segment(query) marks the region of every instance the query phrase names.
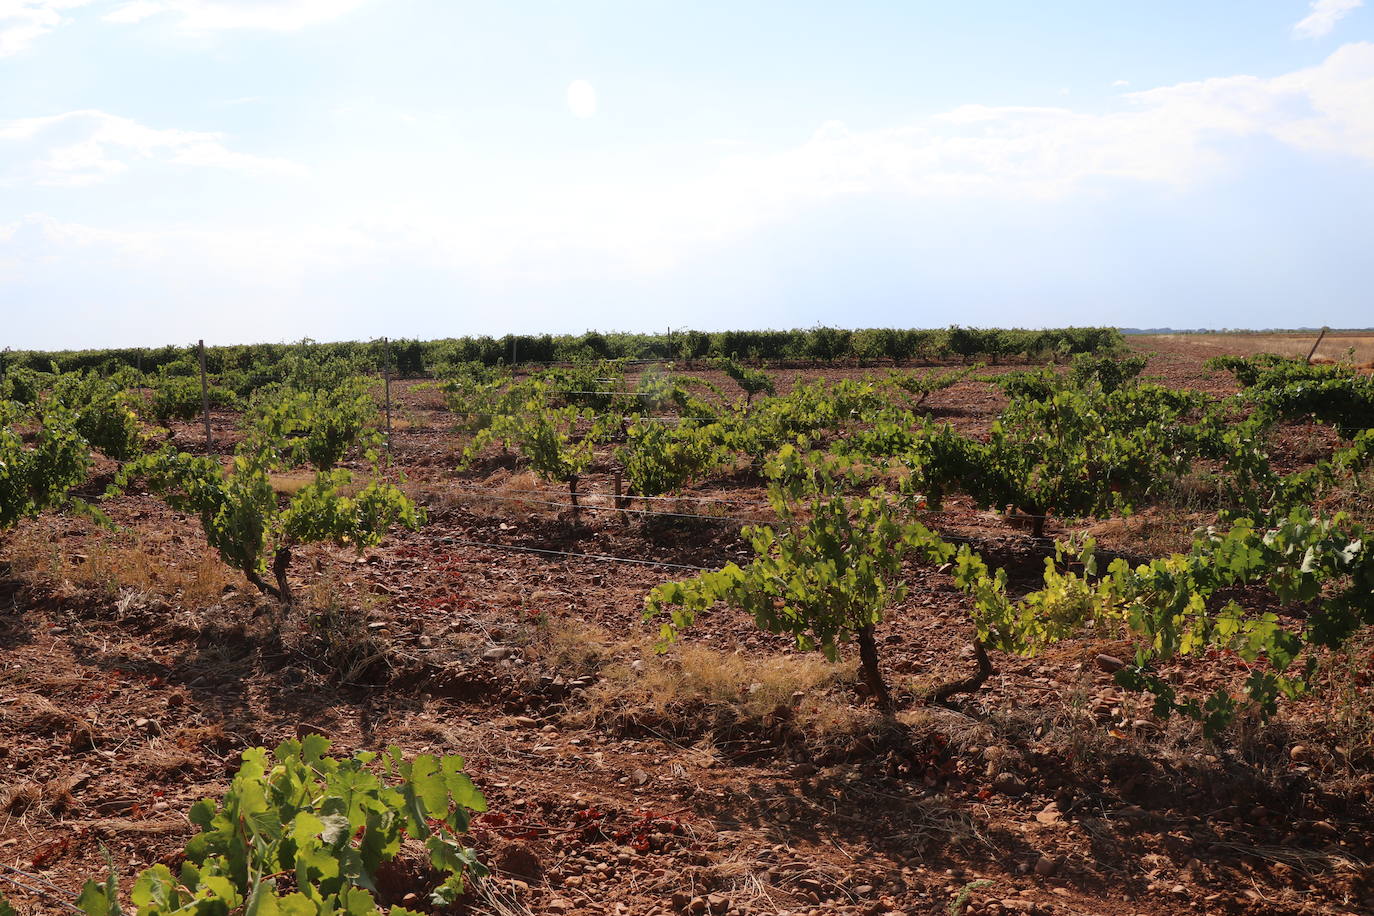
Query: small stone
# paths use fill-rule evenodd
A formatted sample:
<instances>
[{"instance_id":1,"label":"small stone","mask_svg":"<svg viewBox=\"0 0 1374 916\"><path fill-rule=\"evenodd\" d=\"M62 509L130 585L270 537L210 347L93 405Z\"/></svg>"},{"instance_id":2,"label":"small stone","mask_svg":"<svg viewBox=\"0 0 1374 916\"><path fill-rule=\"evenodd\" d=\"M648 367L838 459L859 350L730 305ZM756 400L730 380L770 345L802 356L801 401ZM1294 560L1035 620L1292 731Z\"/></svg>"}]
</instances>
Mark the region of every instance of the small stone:
<instances>
[{"instance_id":1,"label":"small stone","mask_svg":"<svg viewBox=\"0 0 1374 916\"><path fill-rule=\"evenodd\" d=\"M1002 794L1015 797L1024 794L1026 788L1024 782L1012 772L1001 772L993 779L992 788Z\"/></svg>"},{"instance_id":2,"label":"small stone","mask_svg":"<svg viewBox=\"0 0 1374 916\"><path fill-rule=\"evenodd\" d=\"M708 894L706 900L708 911L712 914L724 914L729 908L729 902L727 898L719 894Z\"/></svg>"},{"instance_id":3,"label":"small stone","mask_svg":"<svg viewBox=\"0 0 1374 916\"><path fill-rule=\"evenodd\" d=\"M1042 825L1053 825L1061 822L1062 818L1057 803L1051 802L1035 815L1036 821Z\"/></svg>"},{"instance_id":4,"label":"small stone","mask_svg":"<svg viewBox=\"0 0 1374 916\"><path fill-rule=\"evenodd\" d=\"M565 898L557 897L549 901L546 908L551 912L561 913L568 912L574 909L574 904Z\"/></svg>"},{"instance_id":5,"label":"small stone","mask_svg":"<svg viewBox=\"0 0 1374 916\"><path fill-rule=\"evenodd\" d=\"M500 661L508 658L513 654L513 649L508 646L493 646L483 651L482 656L482 660L493 661Z\"/></svg>"},{"instance_id":6,"label":"small stone","mask_svg":"<svg viewBox=\"0 0 1374 916\"><path fill-rule=\"evenodd\" d=\"M1106 673L1114 673L1125 667L1125 663L1122 659L1106 654L1099 654L1094 658L1094 663L1098 669Z\"/></svg>"},{"instance_id":7,"label":"small stone","mask_svg":"<svg viewBox=\"0 0 1374 916\"><path fill-rule=\"evenodd\" d=\"M1302 762L1311 759L1311 754L1310 750L1307 746L1300 744L1296 744L1290 750L1290 759L1295 762Z\"/></svg>"},{"instance_id":8,"label":"small stone","mask_svg":"<svg viewBox=\"0 0 1374 916\"><path fill-rule=\"evenodd\" d=\"M538 720L528 716L515 716L512 720L515 725L527 728L532 728L540 726Z\"/></svg>"},{"instance_id":9,"label":"small stone","mask_svg":"<svg viewBox=\"0 0 1374 916\"><path fill-rule=\"evenodd\" d=\"M874 893L874 886L867 884L863 884L854 888L854 893L859 896L866 897Z\"/></svg>"},{"instance_id":10,"label":"small stone","mask_svg":"<svg viewBox=\"0 0 1374 916\"><path fill-rule=\"evenodd\" d=\"M1059 870L1059 863L1057 859L1042 854L1037 860L1034 866L1034 872L1041 877L1048 877L1053 875Z\"/></svg>"},{"instance_id":11,"label":"small stone","mask_svg":"<svg viewBox=\"0 0 1374 916\"><path fill-rule=\"evenodd\" d=\"M687 905L687 912L694 914L701 914L708 912L708 904L706 898L702 897L693 897Z\"/></svg>"}]
</instances>

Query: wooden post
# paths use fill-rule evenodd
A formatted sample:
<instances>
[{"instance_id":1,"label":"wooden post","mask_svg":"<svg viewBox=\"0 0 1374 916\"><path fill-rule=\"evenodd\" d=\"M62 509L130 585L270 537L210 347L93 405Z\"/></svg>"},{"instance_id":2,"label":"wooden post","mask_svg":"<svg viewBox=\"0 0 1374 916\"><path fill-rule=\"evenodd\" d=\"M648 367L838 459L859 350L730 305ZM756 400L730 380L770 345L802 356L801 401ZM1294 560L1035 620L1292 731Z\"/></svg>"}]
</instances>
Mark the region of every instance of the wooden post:
<instances>
[{"instance_id":1,"label":"wooden post","mask_svg":"<svg viewBox=\"0 0 1374 916\"><path fill-rule=\"evenodd\" d=\"M578 479L577 475L573 475L569 480L569 488L571 501L572 515L574 524L578 523L580 516L580 511L577 488L578 484Z\"/></svg>"},{"instance_id":2,"label":"wooden post","mask_svg":"<svg viewBox=\"0 0 1374 916\"><path fill-rule=\"evenodd\" d=\"M623 497L622 480L622 470L616 469L613 473L613 482L614 504L615 508L619 510L622 521L628 523L628 515L624 512L627 502Z\"/></svg>"},{"instance_id":3,"label":"wooden post","mask_svg":"<svg viewBox=\"0 0 1374 916\"><path fill-rule=\"evenodd\" d=\"M1306 365L1310 363L1320 343L1329 329L1328 327L1324 326L1321 330L1317 339L1314 343L1305 360Z\"/></svg>"},{"instance_id":4,"label":"wooden post","mask_svg":"<svg viewBox=\"0 0 1374 916\"><path fill-rule=\"evenodd\" d=\"M383 345L383 368L386 435L386 444L388 455L392 454L392 429L390 383L390 359L388 338L383 337L382 341Z\"/></svg>"},{"instance_id":5,"label":"wooden post","mask_svg":"<svg viewBox=\"0 0 1374 916\"><path fill-rule=\"evenodd\" d=\"M207 374L206 367L206 356L204 343L202 338L198 343L198 353L202 393L202 402L206 442L206 455L213 455L213 447L210 417Z\"/></svg>"}]
</instances>

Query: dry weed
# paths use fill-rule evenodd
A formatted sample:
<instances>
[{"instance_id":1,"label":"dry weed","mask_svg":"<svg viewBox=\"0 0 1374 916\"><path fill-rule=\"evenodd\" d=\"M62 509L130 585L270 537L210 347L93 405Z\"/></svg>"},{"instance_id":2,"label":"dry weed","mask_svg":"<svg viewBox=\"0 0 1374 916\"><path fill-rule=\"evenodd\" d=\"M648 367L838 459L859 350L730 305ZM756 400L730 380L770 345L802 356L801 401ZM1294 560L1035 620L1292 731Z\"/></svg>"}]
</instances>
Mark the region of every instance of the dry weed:
<instances>
[{"instance_id":1,"label":"dry weed","mask_svg":"<svg viewBox=\"0 0 1374 916\"><path fill-rule=\"evenodd\" d=\"M338 683L357 684L374 675L387 664L388 654L386 645L369 625L368 606L374 599L364 595L359 603L354 603L354 597L343 592L335 574L325 574L316 580L307 591L303 605L303 630L292 637L284 633L296 650L315 666L323 669Z\"/></svg>"},{"instance_id":2,"label":"dry weed","mask_svg":"<svg viewBox=\"0 0 1374 916\"><path fill-rule=\"evenodd\" d=\"M36 694L21 694L9 705L6 716L24 731L31 734L48 737L72 733L81 723L80 717L70 713L43 697Z\"/></svg>"},{"instance_id":3,"label":"dry weed","mask_svg":"<svg viewBox=\"0 0 1374 916\"><path fill-rule=\"evenodd\" d=\"M205 757L201 754L187 752L176 745L160 742L144 747L134 755L134 763L141 770L160 782L165 782L184 772L192 771L202 764Z\"/></svg>"},{"instance_id":4,"label":"dry weed","mask_svg":"<svg viewBox=\"0 0 1374 916\"><path fill-rule=\"evenodd\" d=\"M76 802L71 790L75 784L75 777L54 778L43 783L26 781L0 791L0 811L14 815L23 815L37 811L52 814L57 814L74 809Z\"/></svg>"},{"instance_id":5,"label":"dry weed","mask_svg":"<svg viewBox=\"0 0 1374 916\"><path fill-rule=\"evenodd\" d=\"M185 565L163 551L161 544L144 532L127 531L100 539L89 540L78 550L68 550L48 533L34 528L18 530L10 539L6 551L13 576L31 587L40 586L65 596L94 592L113 601L129 591L157 596L165 600L182 600L195 604L215 603L233 582L230 572L209 547L201 547Z\"/></svg>"},{"instance_id":6,"label":"dry weed","mask_svg":"<svg viewBox=\"0 0 1374 916\"><path fill-rule=\"evenodd\" d=\"M808 742L839 743L858 733L872 731L881 717L876 711L854 707L831 696L828 689L846 675L846 669L815 654L785 655L762 659L697 645L679 645L666 655L655 654L646 640L617 640L599 627L580 623L561 622L552 626L533 650L556 670L574 675L597 671L602 678L583 695L582 705L570 714L572 719L619 728L641 727L669 734L727 740L737 734L765 734L783 728L806 735Z\"/></svg>"},{"instance_id":7,"label":"dry weed","mask_svg":"<svg viewBox=\"0 0 1374 916\"><path fill-rule=\"evenodd\" d=\"M1151 507L1131 516L1106 519L1085 528L1083 533L1094 538L1102 548L1123 553L1153 557L1170 555L1179 552L1186 552L1191 548L1194 530L1205 523L1205 516L1179 507Z\"/></svg>"}]
</instances>

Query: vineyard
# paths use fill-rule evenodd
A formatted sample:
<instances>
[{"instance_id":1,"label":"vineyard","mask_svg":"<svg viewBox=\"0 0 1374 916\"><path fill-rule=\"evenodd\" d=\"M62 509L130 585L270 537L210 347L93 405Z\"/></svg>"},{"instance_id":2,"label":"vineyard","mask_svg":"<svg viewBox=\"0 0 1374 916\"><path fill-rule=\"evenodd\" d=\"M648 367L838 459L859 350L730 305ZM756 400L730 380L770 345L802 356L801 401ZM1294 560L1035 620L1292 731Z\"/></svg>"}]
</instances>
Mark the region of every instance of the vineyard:
<instances>
[{"instance_id":1,"label":"vineyard","mask_svg":"<svg viewBox=\"0 0 1374 916\"><path fill-rule=\"evenodd\" d=\"M515 914L1356 913L1374 909L1374 382L1369 367L1089 328L1006 331L954 329L624 334L3 354L0 373L0 913Z\"/></svg>"}]
</instances>

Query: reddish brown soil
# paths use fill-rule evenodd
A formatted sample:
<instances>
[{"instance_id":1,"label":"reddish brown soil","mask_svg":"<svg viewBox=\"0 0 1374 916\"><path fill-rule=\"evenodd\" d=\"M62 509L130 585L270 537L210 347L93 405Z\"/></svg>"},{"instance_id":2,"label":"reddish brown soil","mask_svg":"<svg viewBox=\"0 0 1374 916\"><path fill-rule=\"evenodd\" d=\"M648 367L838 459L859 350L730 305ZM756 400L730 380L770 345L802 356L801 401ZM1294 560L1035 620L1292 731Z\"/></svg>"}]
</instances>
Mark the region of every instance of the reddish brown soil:
<instances>
[{"instance_id":1,"label":"reddish brown soil","mask_svg":"<svg viewBox=\"0 0 1374 916\"><path fill-rule=\"evenodd\" d=\"M712 612L662 661L651 652L656 625L642 621L643 594L685 570L507 550L489 544L712 567L750 555L735 520L629 517L591 510L576 523L563 507L478 499L520 494L523 478L497 460L454 472L461 446L433 389L398 384L394 465L431 520L360 557L331 548L304 551L293 572L314 613L335 607L365 658L346 681L303 608L284 617L211 557L196 522L137 492L108 505L120 532L100 532L84 521L47 516L0 540L0 630L0 865L11 883L0 889L26 912L56 912L110 850L123 878L178 851L191 831L183 814L194 800L222 792L243 748L320 731L342 752L388 747L463 754L493 813L477 818L473 842L497 873L468 908L471 913L944 913L963 894L965 913L1360 913L1374 907L1370 650L1331 663L1324 690L1211 745L1188 723L1155 719L1146 702L1117 690L1099 657L1131 651L1110 634L1067 642L1041 658L994 657L997 672L976 694L937 708L920 705L921 691L972 671L966 601L943 570L910 567L910 594L880 628L883 668L909 705L896 720L884 720L859 696L852 657L843 658L834 675L765 710L750 707L751 666L812 661L736 612ZM1000 517L955 501L927 521L937 529L975 539L987 559L1028 589L1042 570L1045 549ZM1129 520L1086 523L1107 547L1136 555L1180 544L1207 513L1182 499ZM676 654L700 645L745 662L737 696L653 694L646 671L672 671ZM1224 396L1235 388L1183 342L1164 338L1135 343L1154 356L1146 375ZM1005 401L991 384L969 381L931 398L932 411L970 432L984 431ZM744 472L694 492L738 504L686 501L655 508L766 519L760 482ZM1197 691L1244 676L1238 661L1212 656L1171 671L1178 683ZM1328 447L1317 430L1293 428L1275 446L1296 465ZM598 467L581 485L591 505L606 506L610 468ZM793 376L859 377L876 369L782 370L782 389ZM221 449L233 441L234 416L215 417ZM175 430L183 448L204 448L194 424Z\"/></svg>"}]
</instances>

